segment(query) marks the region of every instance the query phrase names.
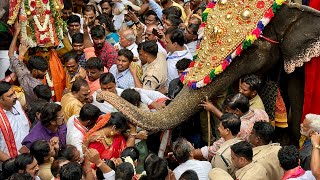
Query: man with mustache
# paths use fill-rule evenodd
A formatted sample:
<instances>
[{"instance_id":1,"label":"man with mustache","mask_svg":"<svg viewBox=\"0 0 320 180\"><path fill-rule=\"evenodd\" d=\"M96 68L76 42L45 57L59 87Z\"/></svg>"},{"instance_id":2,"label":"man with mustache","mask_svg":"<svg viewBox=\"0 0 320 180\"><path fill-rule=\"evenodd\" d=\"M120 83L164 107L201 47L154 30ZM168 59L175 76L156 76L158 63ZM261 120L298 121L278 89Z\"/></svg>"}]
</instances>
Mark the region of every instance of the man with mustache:
<instances>
[{"instance_id":1,"label":"man with mustache","mask_svg":"<svg viewBox=\"0 0 320 180\"><path fill-rule=\"evenodd\" d=\"M82 33L76 33L71 36L72 41L72 45L71 43L74 52L76 53L77 57L77 59L76 59L79 63L79 65L83 68L85 68L87 58L86 60L86 57L84 51L84 34Z\"/></svg>"},{"instance_id":2,"label":"man with mustache","mask_svg":"<svg viewBox=\"0 0 320 180\"><path fill-rule=\"evenodd\" d=\"M28 153L24 153L19 155L18 155L15 160L15 165L18 170L20 170L17 172L24 174L22 173L27 173L35 180L40 180L39 175L38 177L39 168L37 160L34 157L34 156Z\"/></svg>"},{"instance_id":3,"label":"man with mustache","mask_svg":"<svg viewBox=\"0 0 320 180\"><path fill-rule=\"evenodd\" d=\"M68 18L67 22L68 34L68 38L70 42L72 42L72 38L71 38L74 34L79 33L83 32L82 31L81 28L80 17L76 15L72 15Z\"/></svg>"},{"instance_id":4,"label":"man with mustache","mask_svg":"<svg viewBox=\"0 0 320 180\"><path fill-rule=\"evenodd\" d=\"M28 119L21 106L19 101L17 101L17 97L14 92L10 84L6 82L0 82L0 131L1 129L0 138L0 161L3 161L10 158L10 157L14 157L18 155L18 151L22 148L21 141L28 135L30 128Z\"/></svg>"},{"instance_id":5,"label":"man with mustache","mask_svg":"<svg viewBox=\"0 0 320 180\"><path fill-rule=\"evenodd\" d=\"M78 78L73 84L71 90L71 92L64 95L61 100L61 104L64 116L67 121L72 115L79 114L82 107L85 103L90 102L92 98L90 94L90 89L88 83L85 79L81 78Z\"/></svg>"}]
</instances>

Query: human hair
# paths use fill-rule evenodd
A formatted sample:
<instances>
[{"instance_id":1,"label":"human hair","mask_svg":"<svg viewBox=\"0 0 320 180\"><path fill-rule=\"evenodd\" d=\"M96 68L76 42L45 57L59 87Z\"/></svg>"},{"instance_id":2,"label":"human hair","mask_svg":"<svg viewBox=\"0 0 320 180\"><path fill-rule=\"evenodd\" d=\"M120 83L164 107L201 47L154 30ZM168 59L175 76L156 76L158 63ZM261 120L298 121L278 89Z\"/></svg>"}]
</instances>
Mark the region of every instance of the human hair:
<instances>
[{"instance_id":1,"label":"human hair","mask_svg":"<svg viewBox=\"0 0 320 180\"><path fill-rule=\"evenodd\" d=\"M151 55L156 57L158 53L158 46L156 42L154 41L144 41L146 42L141 42L139 45L141 49Z\"/></svg>"},{"instance_id":2,"label":"human hair","mask_svg":"<svg viewBox=\"0 0 320 180\"><path fill-rule=\"evenodd\" d=\"M37 100L30 102L30 110L29 110L26 112L28 117L31 122L32 123L33 123L38 120L37 117L37 113L41 113L41 110L48 101L47 101L43 99L37 99Z\"/></svg>"},{"instance_id":3,"label":"human hair","mask_svg":"<svg viewBox=\"0 0 320 180\"><path fill-rule=\"evenodd\" d=\"M126 89L121 93L121 97L128 101L129 103L133 104L133 105L138 107L140 106L141 98L140 94L134 89Z\"/></svg>"},{"instance_id":4,"label":"human hair","mask_svg":"<svg viewBox=\"0 0 320 180\"><path fill-rule=\"evenodd\" d=\"M64 0L63 2L64 4L63 9L66 10L72 10L72 5L70 1L68 0Z\"/></svg>"},{"instance_id":5,"label":"human hair","mask_svg":"<svg viewBox=\"0 0 320 180\"><path fill-rule=\"evenodd\" d=\"M87 5L83 7L83 13L86 12L88 12L93 11L94 13L95 14L96 14L96 10L94 6L92 5Z\"/></svg>"},{"instance_id":6,"label":"human hair","mask_svg":"<svg viewBox=\"0 0 320 180\"><path fill-rule=\"evenodd\" d=\"M132 180L132 178L134 174L134 169L133 165L128 162L124 162L122 163L116 168L116 172L115 175L117 180Z\"/></svg>"},{"instance_id":7,"label":"human hair","mask_svg":"<svg viewBox=\"0 0 320 180\"><path fill-rule=\"evenodd\" d=\"M105 3L107 3L105 2L109 3L110 7L112 7L114 3L110 0L101 0L99 3L100 6Z\"/></svg>"},{"instance_id":8,"label":"human hair","mask_svg":"<svg viewBox=\"0 0 320 180\"><path fill-rule=\"evenodd\" d=\"M309 126L311 131L318 132L320 132L320 115L312 114L307 114L305 117L311 122Z\"/></svg>"},{"instance_id":9,"label":"human hair","mask_svg":"<svg viewBox=\"0 0 320 180\"><path fill-rule=\"evenodd\" d=\"M192 35L196 35L197 36L199 28L199 25L197 24L190 24L189 23L188 28L192 33Z\"/></svg>"},{"instance_id":10,"label":"human hair","mask_svg":"<svg viewBox=\"0 0 320 180\"><path fill-rule=\"evenodd\" d=\"M170 7L165 9L162 11L163 15L167 16L172 15L174 15L180 18L181 18L182 14L182 13L181 9L175 6L170 6Z\"/></svg>"},{"instance_id":11,"label":"human hair","mask_svg":"<svg viewBox=\"0 0 320 180\"><path fill-rule=\"evenodd\" d=\"M180 46L183 46L185 44L185 40L184 33L179 29L175 28L171 28L167 30L165 34L168 36L169 36L170 39L172 43L176 43Z\"/></svg>"},{"instance_id":12,"label":"human hair","mask_svg":"<svg viewBox=\"0 0 320 180\"><path fill-rule=\"evenodd\" d=\"M73 83L71 88L71 92L75 92L76 93L80 91L81 87L87 87L89 86L87 81L86 80L82 78L77 78L79 79L76 79L74 83Z\"/></svg>"},{"instance_id":13,"label":"human hair","mask_svg":"<svg viewBox=\"0 0 320 180\"><path fill-rule=\"evenodd\" d=\"M44 140L39 140L32 143L30 148L30 152L38 162L39 166L40 165L44 163L44 158L49 155L50 151L50 146L48 142Z\"/></svg>"},{"instance_id":14,"label":"human hair","mask_svg":"<svg viewBox=\"0 0 320 180\"><path fill-rule=\"evenodd\" d=\"M92 39L93 38L98 38L100 39L105 37L105 29L102 27L104 26L98 25L94 26L93 26L90 31Z\"/></svg>"},{"instance_id":15,"label":"human hair","mask_svg":"<svg viewBox=\"0 0 320 180\"><path fill-rule=\"evenodd\" d=\"M106 159L105 158L104 163L110 167L111 169L116 170L116 169L115 165L113 161L108 159ZM103 180L105 179L103 175L103 173L100 168L97 168L96 173L97 179L99 180Z\"/></svg>"},{"instance_id":16,"label":"human hair","mask_svg":"<svg viewBox=\"0 0 320 180\"><path fill-rule=\"evenodd\" d=\"M88 103L84 105L81 109L79 115L80 121L91 121L96 122L99 117L101 114L101 112L99 108L94 105Z\"/></svg>"},{"instance_id":17,"label":"human hair","mask_svg":"<svg viewBox=\"0 0 320 180\"><path fill-rule=\"evenodd\" d=\"M275 131L273 126L268 122L260 121L254 123L253 129L255 132L256 136L257 136L262 140L264 144L269 144L270 141L272 141L275 135Z\"/></svg>"},{"instance_id":18,"label":"human hair","mask_svg":"<svg viewBox=\"0 0 320 180\"><path fill-rule=\"evenodd\" d=\"M223 114L221 118L221 119L220 123L221 122L223 127L229 129L232 135L235 136L240 132L241 122L240 118L236 115L232 113L225 113L227 114Z\"/></svg>"},{"instance_id":19,"label":"human hair","mask_svg":"<svg viewBox=\"0 0 320 180\"><path fill-rule=\"evenodd\" d=\"M39 56L31 56L30 59L27 64L27 68L31 71L34 69L37 70L44 71L48 69L48 64L47 62L43 57Z\"/></svg>"},{"instance_id":20,"label":"human hair","mask_svg":"<svg viewBox=\"0 0 320 180\"><path fill-rule=\"evenodd\" d=\"M65 144L67 145L63 145L59 151L58 153L58 157L63 157L70 161L74 161L74 152L77 148L74 146L70 144Z\"/></svg>"},{"instance_id":21,"label":"human hair","mask_svg":"<svg viewBox=\"0 0 320 180\"><path fill-rule=\"evenodd\" d=\"M173 152L175 157L179 163L183 163L189 160L190 158L190 154L192 150L188 141L184 138L178 138L173 144Z\"/></svg>"},{"instance_id":22,"label":"human hair","mask_svg":"<svg viewBox=\"0 0 320 180\"><path fill-rule=\"evenodd\" d=\"M60 180L80 180L82 179L82 175L83 171L82 168L80 164L76 162L69 162L61 167L59 171L60 176Z\"/></svg>"},{"instance_id":23,"label":"human hair","mask_svg":"<svg viewBox=\"0 0 320 180\"><path fill-rule=\"evenodd\" d=\"M34 156L32 154L26 153L22 153L24 154L20 154L17 156L16 157L14 163L15 161L15 166L16 166L18 170L24 170L22 171L26 170L27 165L31 164L34 160Z\"/></svg>"},{"instance_id":24,"label":"human hair","mask_svg":"<svg viewBox=\"0 0 320 180\"><path fill-rule=\"evenodd\" d=\"M122 151L121 156L121 157L125 157L124 158L129 156L129 158L130 156L132 160L135 161L139 159L139 151L134 147L128 147Z\"/></svg>"},{"instance_id":25,"label":"human hair","mask_svg":"<svg viewBox=\"0 0 320 180\"><path fill-rule=\"evenodd\" d=\"M145 12L144 16L144 20L146 20L147 17L151 15L155 16L156 21L160 22L158 21L160 21L156 13L152 10L149 10Z\"/></svg>"},{"instance_id":26,"label":"human hair","mask_svg":"<svg viewBox=\"0 0 320 180\"><path fill-rule=\"evenodd\" d=\"M67 23L68 25L72 23L79 23L80 25L80 17L77 15L70 15L68 18Z\"/></svg>"},{"instance_id":27,"label":"human hair","mask_svg":"<svg viewBox=\"0 0 320 180\"><path fill-rule=\"evenodd\" d=\"M171 14L167 16L166 19L172 23L172 27L173 26L176 28L177 27L182 23L183 23L180 17L177 16L173 14Z\"/></svg>"},{"instance_id":28,"label":"human hair","mask_svg":"<svg viewBox=\"0 0 320 180\"><path fill-rule=\"evenodd\" d=\"M10 90L11 86L12 85L8 82L0 81L0 96L1 96L5 93L6 93Z\"/></svg>"},{"instance_id":29,"label":"human hair","mask_svg":"<svg viewBox=\"0 0 320 180\"><path fill-rule=\"evenodd\" d=\"M40 120L43 126L47 127L49 126L51 121L55 120L57 117L57 113L62 110L62 109L61 105L54 103L46 103L42 109L41 110Z\"/></svg>"},{"instance_id":30,"label":"human hair","mask_svg":"<svg viewBox=\"0 0 320 180\"><path fill-rule=\"evenodd\" d=\"M125 131L127 128L127 122L128 120L122 113L118 112L113 112L112 111L111 116L108 122L105 126L106 127L115 126L117 130L119 130L121 132Z\"/></svg>"},{"instance_id":31,"label":"human hair","mask_svg":"<svg viewBox=\"0 0 320 180\"><path fill-rule=\"evenodd\" d=\"M103 14L100 14L100 15L96 17L96 21L97 19L100 25L104 24L106 28L109 32L116 32L114 25L111 19Z\"/></svg>"},{"instance_id":32,"label":"human hair","mask_svg":"<svg viewBox=\"0 0 320 180\"><path fill-rule=\"evenodd\" d=\"M108 72L109 73L103 73L100 75L100 79L98 80L100 80L100 84L104 84L104 85L113 82L111 83L116 83L115 80L115 79L112 73Z\"/></svg>"},{"instance_id":33,"label":"human hair","mask_svg":"<svg viewBox=\"0 0 320 180\"><path fill-rule=\"evenodd\" d=\"M4 161L3 160L2 167L1 176L2 179L6 179L13 174L17 172L18 172L19 169L17 167L15 163L15 158L10 158L8 159Z\"/></svg>"},{"instance_id":34,"label":"human hair","mask_svg":"<svg viewBox=\"0 0 320 180\"><path fill-rule=\"evenodd\" d=\"M65 53L63 56L63 64L67 63L68 62L73 59L75 59L75 60L78 64L78 60L77 55L74 51L72 51Z\"/></svg>"},{"instance_id":35,"label":"human hair","mask_svg":"<svg viewBox=\"0 0 320 180\"><path fill-rule=\"evenodd\" d=\"M253 155L252 145L248 142L246 141L241 141L237 143L232 145L231 148L232 152L238 157L244 157L246 160L251 161L252 161Z\"/></svg>"},{"instance_id":36,"label":"human hair","mask_svg":"<svg viewBox=\"0 0 320 180\"><path fill-rule=\"evenodd\" d=\"M278 157L281 167L286 171L291 170L289 169L297 168L295 167L299 166L299 150L293 145L289 145L291 146L283 146L278 152Z\"/></svg>"},{"instance_id":37,"label":"human hair","mask_svg":"<svg viewBox=\"0 0 320 180\"><path fill-rule=\"evenodd\" d=\"M86 69L98 69L99 71L103 71L104 69L104 65L102 60L98 57L92 57L88 59L86 63Z\"/></svg>"},{"instance_id":38,"label":"human hair","mask_svg":"<svg viewBox=\"0 0 320 180\"><path fill-rule=\"evenodd\" d=\"M129 41L131 42L135 42L136 40L136 35L135 35L133 30L131 29L127 29L122 32L126 32L125 38Z\"/></svg>"},{"instance_id":39,"label":"human hair","mask_svg":"<svg viewBox=\"0 0 320 180\"><path fill-rule=\"evenodd\" d=\"M43 99L48 102L51 100L52 96L51 90L49 86L47 85L41 84L39 85L38 85L35 87L33 89L34 94L40 99Z\"/></svg>"},{"instance_id":40,"label":"human hair","mask_svg":"<svg viewBox=\"0 0 320 180\"><path fill-rule=\"evenodd\" d=\"M53 161L51 165L51 171L52 175L56 178L58 177L59 173L61 167L60 166L61 163L68 161L66 158L63 157L59 157Z\"/></svg>"},{"instance_id":41,"label":"human hair","mask_svg":"<svg viewBox=\"0 0 320 180\"><path fill-rule=\"evenodd\" d=\"M228 107L232 109L233 110L239 109L242 113L244 113L248 112L250 107L249 100L246 96L241 93L236 93L236 94L228 96L224 102L223 105L224 107Z\"/></svg>"},{"instance_id":42,"label":"human hair","mask_svg":"<svg viewBox=\"0 0 320 180\"><path fill-rule=\"evenodd\" d=\"M176 65L176 69L179 70L183 70L183 71L188 68L190 64L190 63L193 61L187 58L182 58L184 59L179 59L181 60L177 61Z\"/></svg>"},{"instance_id":43,"label":"human hair","mask_svg":"<svg viewBox=\"0 0 320 180\"><path fill-rule=\"evenodd\" d=\"M260 91L262 85L262 81L261 80L258 76L253 74L248 74L250 75L245 75L245 76L241 78L241 82L244 82L249 85L250 90L255 91Z\"/></svg>"},{"instance_id":44,"label":"human hair","mask_svg":"<svg viewBox=\"0 0 320 180\"><path fill-rule=\"evenodd\" d=\"M75 43L82 43L80 44L84 43L84 40L83 33L79 33L81 32L73 34L71 38L72 40L72 44Z\"/></svg>"},{"instance_id":45,"label":"human hair","mask_svg":"<svg viewBox=\"0 0 320 180\"><path fill-rule=\"evenodd\" d=\"M199 180L197 173L193 170L190 169L186 171L180 176L179 180Z\"/></svg>"},{"instance_id":46,"label":"human hair","mask_svg":"<svg viewBox=\"0 0 320 180\"><path fill-rule=\"evenodd\" d=\"M146 158L144 162L144 168L146 172L146 177L145 175L143 179L150 180L156 179L159 180L165 180L165 179L168 174L168 164L166 160L159 157L155 154L154 153L150 153Z\"/></svg>"},{"instance_id":47,"label":"human hair","mask_svg":"<svg viewBox=\"0 0 320 180\"><path fill-rule=\"evenodd\" d=\"M134 57L133 53L131 53L133 52L127 49L122 49L118 51L118 57L121 56L127 57L126 58L130 61L128 62L132 62Z\"/></svg>"},{"instance_id":48,"label":"human hair","mask_svg":"<svg viewBox=\"0 0 320 180\"><path fill-rule=\"evenodd\" d=\"M15 173L11 175L8 179L9 180L34 180L34 179L29 173L25 172L23 173Z\"/></svg>"}]
</instances>

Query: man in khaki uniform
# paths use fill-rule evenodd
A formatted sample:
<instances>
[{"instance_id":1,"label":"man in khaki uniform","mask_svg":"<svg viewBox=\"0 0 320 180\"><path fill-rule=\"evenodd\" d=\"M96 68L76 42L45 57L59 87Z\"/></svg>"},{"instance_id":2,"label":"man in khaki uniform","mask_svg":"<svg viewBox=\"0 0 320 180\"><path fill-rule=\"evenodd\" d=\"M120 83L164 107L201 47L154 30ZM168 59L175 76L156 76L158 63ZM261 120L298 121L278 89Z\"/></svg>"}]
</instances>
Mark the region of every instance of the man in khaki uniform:
<instances>
[{"instance_id":1,"label":"man in khaki uniform","mask_svg":"<svg viewBox=\"0 0 320 180\"><path fill-rule=\"evenodd\" d=\"M213 168L209 173L209 179L212 180L234 180L225 170L218 168Z\"/></svg>"},{"instance_id":2,"label":"man in khaki uniform","mask_svg":"<svg viewBox=\"0 0 320 180\"><path fill-rule=\"evenodd\" d=\"M236 168L238 168L239 169L235 172L236 178L236 180L268 180L267 172L265 168L260 164L252 161L253 156L253 152L251 144L245 141L241 141L231 146L231 152L232 162Z\"/></svg>"},{"instance_id":3,"label":"man in khaki uniform","mask_svg":"<svg viewBox=\"0 0 320 180\"><path fill-rule=\"evenodd\" d=\"M143 69L142 82L143 89L153 90L157 90L161 92L165 88L165 84L167 79L167 70L166 55L162 53L158 53L158 47L155 41L146 41L141 43L140 43L138 48L139 54L139 56L142 62L146 62Z\"/></svg>"},{"instance_id":4,"label":"man in khaki uniform","mask_svg":"<svg viewBox=\"0 0 320 180\"><path fill-rule=\"evenodd\" d=\"M225 139L225 141L220 147L216 154L213 158L211 163L213 168L220 168L227 172L234 178L235 178L235 168L231 161L231 149L230 147L234 144L241 141L240 139L236 138L237 134L239 133L241 124L241 119L240 121L239 117L234 114L231 114L227 113L222 116L221 119L218 129L221 136L221 137Z\"/></svg>"},{"instance_id":5,"label":"man in khaki uniform","mask_svg":"<svg viewBox=\"0 0 320 180\"><path fill-rule=\"evenodd\" d=\"M268 179L271 180L279 179L283 176L284 172L280 165L278 158L278 152L281 148L281 146L277 143L270 143L270 142L274 136L274 129L270 123L266 122L256 122L253 127L252 131L249 137L249 139L250 143L254 146L253 151L253 161L262 164L267 171Z\"/></svg>"}]
</instances>

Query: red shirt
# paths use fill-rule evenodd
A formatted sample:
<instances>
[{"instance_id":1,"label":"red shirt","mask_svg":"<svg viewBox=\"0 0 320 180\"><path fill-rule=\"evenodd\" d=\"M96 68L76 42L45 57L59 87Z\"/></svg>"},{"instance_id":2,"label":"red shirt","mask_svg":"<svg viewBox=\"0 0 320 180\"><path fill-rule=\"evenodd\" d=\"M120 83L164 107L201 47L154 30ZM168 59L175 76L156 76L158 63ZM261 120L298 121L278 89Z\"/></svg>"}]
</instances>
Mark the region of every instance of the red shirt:
<instances>
[{"instance_id":1,"label":"red shirt","mask_svg":"<svg viewBox=\"0 0 320 180\"><path fill-rule=\"evenodd\" d=\"M107 67L109 69L114 63L115 65L118 57L118 55L115 49L111 44L106 41L105 40L104 47L100 50L95 50L95 54L102 59L103 62L105 67Z\"/></svg>"}]
</instances>

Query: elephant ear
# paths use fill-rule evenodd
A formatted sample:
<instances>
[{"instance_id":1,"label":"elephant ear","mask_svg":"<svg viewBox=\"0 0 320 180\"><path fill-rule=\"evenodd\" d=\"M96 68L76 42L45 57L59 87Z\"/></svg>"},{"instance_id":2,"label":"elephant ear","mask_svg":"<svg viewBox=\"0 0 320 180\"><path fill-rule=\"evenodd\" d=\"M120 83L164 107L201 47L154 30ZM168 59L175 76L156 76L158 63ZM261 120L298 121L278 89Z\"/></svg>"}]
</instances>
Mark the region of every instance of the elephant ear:
<instances>
[{"instance_id":1,"label":"elephant ear","mask_svg":"<svg viewBox=\"0 0 320 180\"><path fill-rule=\"evenodd\" d=\"M283 7L280 11L278 15L279 17L275 18L275 23L279 23L281 20L283 24L287 24L286 28L282 29L283 33L282 40L280 46L283 54L284 62L284 68L287 73L292 73L296 67L302 67L304 63L310 61L312 58L320 56L320 12L314 9L310 8L306 6L295 4L290 4ZM277 24L274 25L277 26Z\"/></svg>"}]
</instances>

